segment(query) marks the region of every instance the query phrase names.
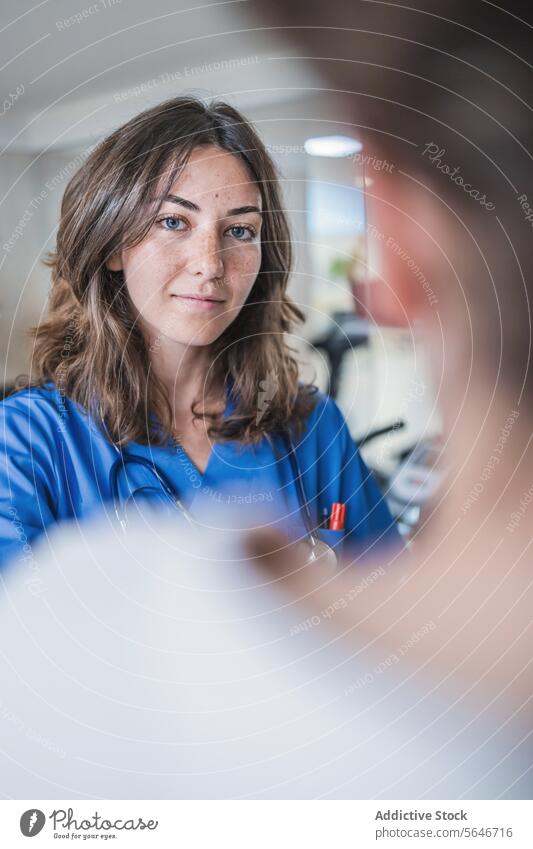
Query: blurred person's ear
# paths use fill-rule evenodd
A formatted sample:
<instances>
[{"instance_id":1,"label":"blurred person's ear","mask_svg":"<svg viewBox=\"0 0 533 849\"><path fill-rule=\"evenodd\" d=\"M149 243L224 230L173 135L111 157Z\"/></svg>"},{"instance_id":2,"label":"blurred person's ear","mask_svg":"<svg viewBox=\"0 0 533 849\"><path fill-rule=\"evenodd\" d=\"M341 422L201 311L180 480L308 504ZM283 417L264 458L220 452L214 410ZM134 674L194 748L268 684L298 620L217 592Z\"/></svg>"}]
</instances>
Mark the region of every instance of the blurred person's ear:
<instances>
[{"instance_id":1,"label":"blurred person's ear","mask_svg":"<svg viewBox=\"0 0 533 849\"><path fill-rule=\"evenodd\" d=\"M366 190L367 278L365 309L373 322L381 325L408 328L435 315L435 307L439 302L439 291L448 256L445 219L437 201L425 190L403 173L376 171L372 175Z\"/></svg>"}]
</instances>

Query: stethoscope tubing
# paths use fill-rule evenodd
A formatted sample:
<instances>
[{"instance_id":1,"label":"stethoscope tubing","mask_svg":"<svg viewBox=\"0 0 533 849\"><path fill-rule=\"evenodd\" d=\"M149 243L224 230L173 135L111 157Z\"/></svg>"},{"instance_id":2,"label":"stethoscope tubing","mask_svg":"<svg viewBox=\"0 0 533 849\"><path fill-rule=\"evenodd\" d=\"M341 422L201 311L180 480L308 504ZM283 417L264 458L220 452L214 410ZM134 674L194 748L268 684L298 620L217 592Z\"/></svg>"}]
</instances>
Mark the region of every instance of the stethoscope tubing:
<instances>
[{"instance_id":1,"label":"stethoscope tubing","mask_svg":"<svg viewBox=\"0 0 533 849\"><path fill-rule=\"evenodd\" d=\"M149 470L154 476L165 495L191 525L195 523L167 475L152 462L146 458L136 454L125 453L114 443L112 443L119 455L113 464L109 476L109 485L115 514L122 528L126 533L126 512L122 509L118 483L119 471L129 465L137 464ZM317 549L322 545L316 533L304 485L302 472L294 443L289 433L285 431L282 435L290 462L294 481L297 490L299 504L303 513L308 539L312 549Z\"/></svg>"},{"instance_id":2,"label":"stethoscope tubing","mask_svg":"<svg viewBox=\"0 0 533 849\"><path fill-rule=\"evenodd\" d=\"M176 507L180 511L190 524L194 523L188 511L176 492L171 482L165 473L158 468L154 463L139 455L131 454L125 454L116 447L120 455L114 462L109 475L109 484L115 513L122 527L125 528L125 516L120 506L120 500L118 482L118 476L121 469L134 464L139 465L149 470L157 480L161 488L167 497Z\"/></svg>"}]
</instances>

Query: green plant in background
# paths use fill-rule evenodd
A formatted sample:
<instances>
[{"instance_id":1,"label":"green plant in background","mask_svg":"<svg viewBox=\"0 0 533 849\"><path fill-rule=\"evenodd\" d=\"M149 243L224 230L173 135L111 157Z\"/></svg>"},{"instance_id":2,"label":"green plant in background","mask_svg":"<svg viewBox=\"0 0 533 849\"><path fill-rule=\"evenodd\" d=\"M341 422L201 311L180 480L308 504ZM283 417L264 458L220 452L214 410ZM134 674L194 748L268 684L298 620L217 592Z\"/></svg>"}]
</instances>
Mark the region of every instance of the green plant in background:
<instances>
[{"instance_id":1,"label":"green plant in background","mask_svg":"<svg viewBox=\"0 0 533 849\"><path fill-rule=\"evenodd\" d=\"M349 278L350 271L354 262L355 257L338 256L333 258L329 267L329 275L333 278L345 280Z\"/></svg>"}]
</instances>

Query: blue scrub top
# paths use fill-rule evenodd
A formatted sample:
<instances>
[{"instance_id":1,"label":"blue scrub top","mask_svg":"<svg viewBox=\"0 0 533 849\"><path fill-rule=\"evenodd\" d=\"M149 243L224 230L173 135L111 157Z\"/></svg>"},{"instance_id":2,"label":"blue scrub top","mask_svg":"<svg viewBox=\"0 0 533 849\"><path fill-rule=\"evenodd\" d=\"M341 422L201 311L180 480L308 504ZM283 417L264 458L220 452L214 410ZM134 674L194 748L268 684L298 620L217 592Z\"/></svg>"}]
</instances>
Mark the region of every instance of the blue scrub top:
<instances>
[{"instance_id":1,"label":"blue scrub top","mask_svg":"<svg viewBox=\"0 0 533 849\"><path fill-rule=\"evenodd\" d=\"M42 387L23 390L0 402L0 565L11 559L32 559L32 542L54 523L68 519L84 519L104 509L113 513L110 473L120 453L84 409L61 393L51 382ZM305 537L305 521L286 446L281 437L269 438L255 446L232 442L215 443L203 476L181 448L172 442L167 447L132 443L120 449L125 456L136 454L156 464L164 473L194 519L200 520L222 507L237 520L236 526L273 522L286 529L292 538ZM399 534L377 484L362 460L338 406L332 399L317 391L315 405L295 446L312 517L316 524L334 502L346 503L345 531L319 530L319 535L330 544L355 552L375 551L378 545L401 546ZM139 464L120 466L118 481L121 500L139 492L165 504L153 475Z\"/></svg>"}]
</instances>

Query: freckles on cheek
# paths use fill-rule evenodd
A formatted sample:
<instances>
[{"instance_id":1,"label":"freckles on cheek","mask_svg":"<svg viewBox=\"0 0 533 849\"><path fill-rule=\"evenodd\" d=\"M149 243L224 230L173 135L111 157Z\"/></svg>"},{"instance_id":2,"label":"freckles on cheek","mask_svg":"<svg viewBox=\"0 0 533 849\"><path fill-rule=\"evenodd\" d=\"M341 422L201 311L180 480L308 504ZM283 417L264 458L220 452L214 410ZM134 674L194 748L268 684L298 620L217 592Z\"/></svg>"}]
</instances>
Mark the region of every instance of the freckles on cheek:
<instances>
[{"instance_id":1,"label":"freckles on cheek","mask_svg":"<svg viewBox=\"0 0 533 849\"><path fill-rule=\"evenodd\" d=\"M153 249L147 246L144 250L139 250L131 256L125 269L127 286L133 291L140 292L147 289L154 291L162 287L172 278L173 270L172 264Z\"/></svg>"},{"instance_id":2,"label":"freckles on cheek","mask_svg":"<svg viewBox=\"0 0 533 849\"><path fill-rule=\"evenodd\" d=\"M252 287L255 281L261 265L261 250L257 251L251 251L245 255L241 255L236 262L232 264L229 275L229 280L240 290L246 295Z\"/></svg>"}]
</instances>

